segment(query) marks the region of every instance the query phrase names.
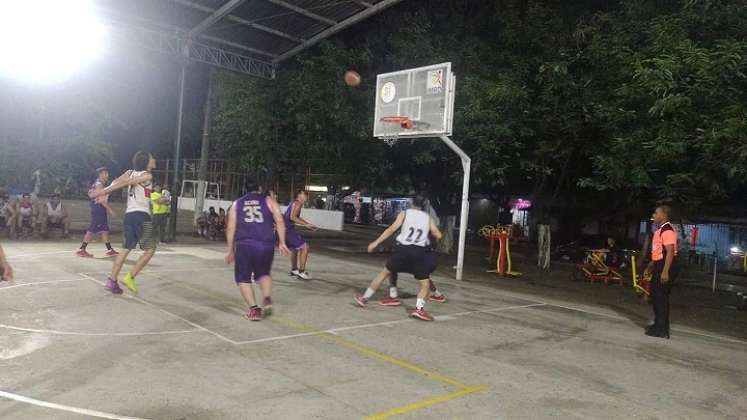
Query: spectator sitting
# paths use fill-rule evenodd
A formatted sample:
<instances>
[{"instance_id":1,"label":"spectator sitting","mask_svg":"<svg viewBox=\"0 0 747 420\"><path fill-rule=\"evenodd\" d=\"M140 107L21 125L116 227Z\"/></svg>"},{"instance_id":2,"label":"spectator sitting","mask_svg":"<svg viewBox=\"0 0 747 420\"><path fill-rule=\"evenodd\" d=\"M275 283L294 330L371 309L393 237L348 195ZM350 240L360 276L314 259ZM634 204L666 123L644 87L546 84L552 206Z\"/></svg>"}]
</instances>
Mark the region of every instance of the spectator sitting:
<instances>
[{"instance_id":1,"label":"spectator sitting","mask_svg":"<svg viewBox=\"0 0 747 420\"><path fill-rule=\"evenodd\" d=\"M3 230L8 229L10 237L15 237L15 219L16 215L15 210L15 202L10 200L8 194L4 191L0 191L0 231Z\"/></svg>"},{"instance_id":2,"label":"spectator sitting","mask_svg":"<svg viewBox=\"0 0 747 420\"><path fill-rule=\"evenodd\" d=\"M31 200L30 194L24 193L19 201L15 206L15 219L16 217L15 225L22 236L27 237L33 235L34 231L35 223L38 217L38 212Z\"/></svg>"},{"instance_id":3,"label":"spectator sitting","mask_svg":"<svg viewBox=\"0 0 747 420\"><path fill-rule=\"evenodd\" d=\"M208 216L208 239L215 240L216 236L217 236L217 232L216 232L219 219L219 214L215 211L215 207L210 206Z\"/></svg>"},{"instance_id":4,"label":"spectator sitting","mask_svg":"<svg viewBox=\"0 0 747 420\"><path fill-rule=\"evenodd\" d=\"M208 229L209 219L207 213L203 211L199 214L195 220L196 228L196 236L200 237L207 238L208 233Z\"/></svg>"},{"instance_id":5,"label":"spectator sitting","mask_svg":"<svg viewBox=\"0 0 747 420\"><path fill-rule=\"evenodd\" d=\"M41 229L41 234L43 237L47 237L49 228L58 228L62 230L63 237L69 237L70 218L67 209L62 205L60 194L56 193L51 196L49 201L42 207L39 222Z\"/></svg>"},{"instance_id":6,"label":"spectator sitting","mask_svg":"<svg viewBox=\"0 0 747 420\"><path fill-rule=\"evenodd\" d=\"M619 268L623 264L623 260L621 252L616 243L616 239L611 236L608 236L604 245L602 249L606 251L605 263L611 267L615 268Z\"/></svg>"},{"instance_id":7,"label":"spectator sitting","mask_svg":"<svg viewBox=\"0 0 747 420\"><path fill-rule=\"evenodd\" d=\"M226 217L226 212L224 208L219 208L219 214L214 227L214 236L221 235L225 235Z\"/></svg>"}]
</instances>

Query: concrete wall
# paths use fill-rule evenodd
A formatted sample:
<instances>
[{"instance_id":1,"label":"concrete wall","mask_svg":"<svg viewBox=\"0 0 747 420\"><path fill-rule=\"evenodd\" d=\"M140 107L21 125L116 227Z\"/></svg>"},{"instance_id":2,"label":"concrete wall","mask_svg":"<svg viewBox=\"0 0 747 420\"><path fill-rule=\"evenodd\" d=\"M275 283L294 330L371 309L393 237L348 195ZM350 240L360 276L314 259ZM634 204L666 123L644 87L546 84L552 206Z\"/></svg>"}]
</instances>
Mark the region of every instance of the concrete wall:
<instances>
[{"instance_id":1,"label":"concrete wall","mask_svg":"<svg viewBox=\"0 0 747 420\"><path fill-rule=\"evenodd\" d=\"M344 214L340 211L335 211L304 208L302 211L302 217L306 220L322 229L341 231L343 230L343 224ZM216 212L221 208L228 210L233 201L223 200L205 199L205 208L215 207ZM179 207L180 209L193 211L195 206L195 198L179 198ZM288 206L280 206L283 213Z\"/></svg>"}]
</instances>

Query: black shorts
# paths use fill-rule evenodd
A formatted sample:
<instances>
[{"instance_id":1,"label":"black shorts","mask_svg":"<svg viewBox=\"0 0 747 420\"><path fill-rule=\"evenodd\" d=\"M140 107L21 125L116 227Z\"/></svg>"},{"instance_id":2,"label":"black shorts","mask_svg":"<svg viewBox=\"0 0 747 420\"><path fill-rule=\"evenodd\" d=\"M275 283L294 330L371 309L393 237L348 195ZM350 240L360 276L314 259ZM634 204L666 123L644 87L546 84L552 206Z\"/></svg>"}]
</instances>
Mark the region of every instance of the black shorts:
<instances>
[{"instance_id":1,"label":"black shorts","mask_svg":"<svg viewBox=\"0 0 747 420\"><path fill-rule=\"evenodd\" d=\"M386 264L387 270L392 273L407 273L411 274L418 280L427 280L435 269L434 258L435 254L423 247L415 246L411 245L407 246L398 245L393 255L388 260Z\"/></svg>"}]
</instances>

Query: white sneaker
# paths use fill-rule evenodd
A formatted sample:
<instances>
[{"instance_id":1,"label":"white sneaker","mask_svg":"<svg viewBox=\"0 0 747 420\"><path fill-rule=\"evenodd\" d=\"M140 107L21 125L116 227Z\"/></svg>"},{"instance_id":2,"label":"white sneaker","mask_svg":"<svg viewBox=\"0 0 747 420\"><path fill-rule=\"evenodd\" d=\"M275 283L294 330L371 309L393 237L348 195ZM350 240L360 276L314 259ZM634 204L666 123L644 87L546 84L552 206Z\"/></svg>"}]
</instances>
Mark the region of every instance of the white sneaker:
<instances>
[{"instance_id":1,"label":"white sneaker","mask_svg":"<svg viewBox=\"0 0 747 420\"><path fill-rule=\"evenodd\" d=\"M294 269L290 271L290 276L296 276L296 277L300 275L300 271L296 269Z\"/></svg>"},{"instance_id":2,"label":"white sneaker","mask_svg":"<svg viewBox=\"0 0 747 420\"><path fill-rule=\"evenodd\" d=\"M298 272L297 276L302 279L307 280L311 280L312 278L312 277L308 272L304 271L302 272Z\"/></svg>"}]
</instances>

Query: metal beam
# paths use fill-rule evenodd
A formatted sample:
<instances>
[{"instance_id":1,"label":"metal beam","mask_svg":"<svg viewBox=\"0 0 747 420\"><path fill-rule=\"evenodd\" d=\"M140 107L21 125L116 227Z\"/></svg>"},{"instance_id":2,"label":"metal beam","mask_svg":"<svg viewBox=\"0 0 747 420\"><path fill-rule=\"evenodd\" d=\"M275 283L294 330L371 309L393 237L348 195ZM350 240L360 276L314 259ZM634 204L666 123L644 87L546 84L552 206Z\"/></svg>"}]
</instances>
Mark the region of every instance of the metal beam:
<instances>
[{"instance_id":1,"label":"metal beam","mask_svg":"<svg viewBox=\"0 0 747 420\"><path fill-rule=\"evenodd\" d=\"M186 29L176 26L130 14L99 7L95 9L110 16L109 19L113 24L131 26L130 24L126 24L122 21L135 21L162 29L164 33L167 33L186 34ZM271 58L275 58L279 55L277 54L261 50L213 36L205 35L200 35L200 38L208 40L214 43L229 46L259 55L263 55Z\"/></svg>"},{"instance_id":2,"label":"metal beam","mask_svg":"<svg viewBox=\"0 0 747 420\"><path fill-rule=\"evenodd\" d=\"M140 47L177 57L185 57L191 60L227 69L233 71L261 78L274 79L276 72L274 65L254 58L245 56L202 43L183 39L178 33L167 33L131 25L117 25L119 30L112 31L114 35L124 42L133 43Z\"/></svg>"},{"instance_id":3,"label":"metal beam","mask_svg":"<svg viewBox=\"0 0 747 420\"><path fill-rule=\"evenodd\" d=\"M350 0L353 2L363 6L367 8L373 7L375 5L366 1L360 0Z\"/></svg>"},{"instance_id":4,"label":"metal beam","mask_svg":"<svg viewBox=\"0 0 747 420\"><path fill-rule=\"evenodd\" d=\"M246 26L264 32L298 43L302 43L306 41L305 39L262 25L239 17L231 14L224 16L226 20ZM217 10L188 0L170 0L180 5L204 12L209 13L213 13Z\"/></svg>"},{"instance_id":5,"label":"metal beam","mask_svg":"<svg viewBox=\"0 0 747 420\"><path fill-rule=\"evenodd\" d=\"M202 21L187 33L190 38L194 38L215 23L244 3L247 0L230 0Z\"/></svg>"},{"instance_id":6,"label":"metal beam","mask_svg":"<svg viewBox=\"0 0 747 420\"><path fill-rule=\"evenodd\" d=\"M400 2L402 0L384 0L342 21L331 27L320 32L302 44L282 54L272 61L276 64L286 60L291 57L299 53L299 52L312 46L324 39L371 16L376 14L389 7ZM268 0L274 2L280 0Z\"/></svg>"},{"instance_id":7,"label":"metal beam","mask_svg":"<svg viewBox=\"0 0 747 420\"><path fill-rule=\"evenodd\" d=\"M324 23L330 26L337 25L337 22L333 20L317 14L305 9L282 0L267 0L268 2L295 12L302 15L314 20Z\"/></svg>"}]
</instances>

